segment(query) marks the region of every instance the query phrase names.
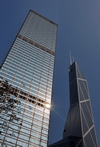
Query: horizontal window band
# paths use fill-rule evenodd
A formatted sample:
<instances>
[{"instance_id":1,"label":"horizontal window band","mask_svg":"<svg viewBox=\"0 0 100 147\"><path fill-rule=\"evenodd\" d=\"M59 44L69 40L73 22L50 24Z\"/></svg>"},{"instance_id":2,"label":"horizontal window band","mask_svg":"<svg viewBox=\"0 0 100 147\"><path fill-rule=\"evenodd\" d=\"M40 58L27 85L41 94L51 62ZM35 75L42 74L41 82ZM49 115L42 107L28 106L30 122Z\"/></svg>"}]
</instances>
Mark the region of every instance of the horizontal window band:
<instances>
[{"instance_id":1,"label":"horizontal window band","mask_svg":"<svg viewBox=\"0 0 100 147\"><path fill-rule=\"evenodd\" d=\"M47 100L43 100L34 96L29 94L25 92L24 92L16 87L16 88L11 85L10 86L8 92L8 94L14 95L15 97L20 98L34 104L39 106L42 107L46 108L46 105L51 105L45 101ZM0 86L3 86L1 79L0 81ZM3 78L4 77L0 77L2 80ZM48 106L47 109L50 109ZM16 99L15 102L17 102ZM31 110L31 107L30 108Z\"/></svg>"},{"instance_id":2,"label":"horizontal window band","mask_svg":"<svg viewBox=\"0 0 100 147\"><path fill-rule=\"evenodd\" d=\"M38 105L42 107L45 107L45 101L35 97L36 96L28 95L28 94L24 92L19 90L12 87L11 86L11 91L10 89L9 93L17 97L18 95L18 97L28 101L31 103L37 104ZM20 93L20 94L19 95L19 93ZM22 95L21 96L21 94L22 94ZM29 97L29 98L28 99L28 97ZM31 99L30 100L30 98L31 98Z\"/></svg>"},{"instance_id":3,"label":"horizontal window band","mask_svg":"<svg viewBox=\"0 0 100 147\"><path fill-rule=\"evenodd\" d=\"M36 42L29 39L25 37L20 34L19 33L17 37L35 46L53 55L55 55L55 52L54 52L43 46L37 43Z\"/></svg>"}]
</instances>

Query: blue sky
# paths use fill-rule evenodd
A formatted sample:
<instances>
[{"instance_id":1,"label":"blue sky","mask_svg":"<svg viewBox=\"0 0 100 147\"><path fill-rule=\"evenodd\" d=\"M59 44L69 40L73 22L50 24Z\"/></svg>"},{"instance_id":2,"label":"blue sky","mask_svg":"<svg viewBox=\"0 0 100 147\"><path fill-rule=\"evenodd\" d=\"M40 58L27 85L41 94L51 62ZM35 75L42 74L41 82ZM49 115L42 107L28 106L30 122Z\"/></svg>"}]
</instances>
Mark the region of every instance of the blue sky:
<instances>
[{"instance_id":1,"label":"blue sky","mask_svg":"<svg viewBox=\"0 0 100 147\"><path fill-rule=\"evenodd\" d=\"M25 18L29 10L31 9L53 21L58 24L57 43L56 51L55 70L53 90L53 103L51 117L51 122L49 142L50 144L61 139L62 139L62 134L69 106L69 81L68 77L69 55L69 51L71 51L74 57L85 76L88 81L88 83L90 94L94 118L97 135L98 141L100 146L100 138L99 140L100 132L100 113L99 115L100 109L100 1L98 0L41 0L0 0L0 64L1 64L9 49Z\"/></svg>"}]
</instances>

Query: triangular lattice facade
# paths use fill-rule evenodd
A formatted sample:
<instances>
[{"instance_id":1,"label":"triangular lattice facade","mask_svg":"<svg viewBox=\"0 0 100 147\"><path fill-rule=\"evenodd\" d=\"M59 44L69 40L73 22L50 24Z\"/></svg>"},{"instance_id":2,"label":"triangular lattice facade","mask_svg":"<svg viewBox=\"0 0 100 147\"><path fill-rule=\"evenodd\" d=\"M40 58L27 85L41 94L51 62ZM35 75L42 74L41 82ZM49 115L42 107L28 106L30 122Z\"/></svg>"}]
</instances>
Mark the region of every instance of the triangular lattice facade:
<instances>
[{"instance_id":1,"label":"triangular lattice facade","mask_svg":"<svg viewBox=\"0 0 100 147\"><path fill-rule=\"evenodd\" d=\"M50 146L53 147L98 147L96 137L95 131L93 118L91 108L89 93L87 84L87 80L85 79L76 62L74 62L69 68L69 76L70 102L70 106L66 122L64 129L63 135L63 139L60 141Z\"/></svg>"},{"instance_id":2,"label":"triangular lattice facade","mask_svg":"<svg viewBox=\"0 0 100 147\"><path fill-rule=\"evenodd\" d=\"M95 134L94 123L91 108L90 99L88 90L87 81L84 77L78 66L76 62L75 62L70 66L69 71L69 75L70 93L70 107L66 123L63 135L64 138L72 136L78 137L82 137L81 138L79 142L81 142L83 147L97 147L96 135ZM75 146L78 147L78 144L81 144L79 143Z\"/></svg>"}]
</instances>

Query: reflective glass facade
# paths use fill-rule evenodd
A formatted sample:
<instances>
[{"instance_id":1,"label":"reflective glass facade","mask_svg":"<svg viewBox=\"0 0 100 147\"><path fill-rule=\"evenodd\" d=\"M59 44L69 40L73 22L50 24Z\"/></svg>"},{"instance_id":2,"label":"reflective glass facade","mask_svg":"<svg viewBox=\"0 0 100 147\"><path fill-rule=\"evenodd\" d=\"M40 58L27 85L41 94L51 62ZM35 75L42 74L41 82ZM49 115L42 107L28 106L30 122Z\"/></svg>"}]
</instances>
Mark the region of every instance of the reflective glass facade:
<instances>
[{"instance_id":1,"label":"reflective glass facade","mask_svg":"<svg viewBox=\"0 0 100 147\"><path fill-rule=\"evenodd\" d=\"M49 146L50 147L98 147L95 130L94 123L93 119L91 106L90 102L90 98L88 88L87 81L84 77L76 62L75 62L71 64L69 68L69 80L70 98L70 106L67 118L64 129L63 134L63 139Z\"/></svg>"},{"instance_id":2,"label":"reflective glass facade","mask_svg":"<svg viewBox=\"0 0 100 147\"><path fill-rule=\"evenodd\" d=\"M76 62L74 62L69 68L69 78L70 96L70 106L67 119L66 122L63 134L63 138L68 138L73 136L74 137L72 138L77 137L81 138L79 140L73 147L75 146L80 147L80 146L85 147L98 147L97 142L95 130L94 123L91 106L89 93L88 88L87 80L86 80Z\"/></svg>"},{"instance_id":3,"label":"reflective glass facade","mask_svg":"<svg viewBox=\"0 0 100 147\"><path fill-rule=\"evenodd\" d=\"M52 90L53 74L54 66L55 48L56 40L57 24L47 19L42 16L31 10L30 10L11 48L1 67L0 76L3 79L8 81L12 86L10 93L14 99L17 99L21 102L13 110L7 113L6 113L4 109L0 115L0 125L1 123L0 129L1 133L0 138L1 145L7 147L47 147L48 134L49 124L50 110ZM17 119L11 120L11 116L12 112L16 114Z\"/></svg>"}]
</instances>

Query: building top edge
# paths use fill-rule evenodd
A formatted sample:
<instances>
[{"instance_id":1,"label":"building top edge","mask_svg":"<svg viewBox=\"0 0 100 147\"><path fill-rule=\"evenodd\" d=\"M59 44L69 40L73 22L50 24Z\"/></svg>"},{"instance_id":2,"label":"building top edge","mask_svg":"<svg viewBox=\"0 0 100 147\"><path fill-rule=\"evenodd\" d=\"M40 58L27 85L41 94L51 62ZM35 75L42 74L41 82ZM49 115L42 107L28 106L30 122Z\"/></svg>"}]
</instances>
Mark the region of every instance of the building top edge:
<instances>
[{"instance_id":1,"label":"building top edge","mask_svg":"<svg viewBox=\"0 0 100 147\"><path fill-rule=\"evenodd\" d=\"M77 63L76 61L72 61L74 62L70 63L69 68L74 64L78 64Z\"/></svg>"},{"instance_id":2,"label":"building top edge","mask_svg":"<svg viewBox=\"0 0 100 147\"><path fill-rule=\"evenodd\" d=\"M37 15L48 21L53 24L57 26L59 25L45 17L38 13L32 10L28 11L31 12L32 12Z\"/></svg>"}]
</instances>

